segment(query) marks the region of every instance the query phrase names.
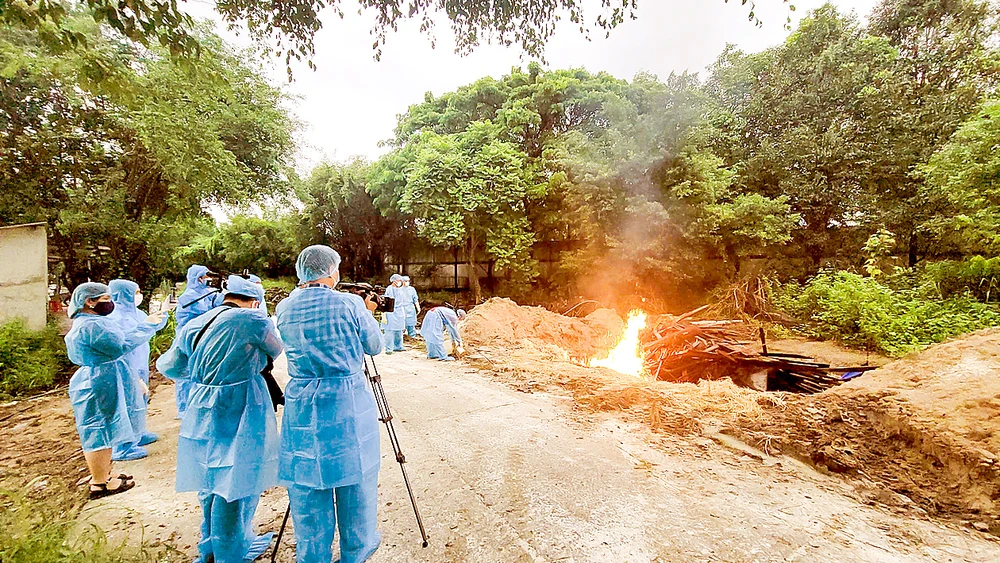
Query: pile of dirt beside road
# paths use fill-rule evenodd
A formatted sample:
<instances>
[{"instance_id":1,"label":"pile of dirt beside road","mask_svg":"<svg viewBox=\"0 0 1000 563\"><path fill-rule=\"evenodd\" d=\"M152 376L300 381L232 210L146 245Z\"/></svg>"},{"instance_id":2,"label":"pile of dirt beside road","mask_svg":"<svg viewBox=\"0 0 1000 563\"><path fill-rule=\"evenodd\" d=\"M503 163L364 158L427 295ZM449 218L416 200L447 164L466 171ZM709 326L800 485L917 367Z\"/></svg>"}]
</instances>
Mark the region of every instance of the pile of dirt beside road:
<instances>
[{"instance_id":1,"label":"pile of dirt beside road","mask_svg":"<svg viewBox=\"0 0 1000 563\"><path fill-rule=\"evenodd\" d=\"M1000 534L1000 330L991 329L934 347L876 370L856 381L815 396L786 396L786 405L780 409L767 408L765 416L730 427L735 434L764 449L778 450L836 473L848 475L874 490L883 488L902 496L891 497L904 503L911 501L930 512L961 515ZM884 494L876 492L880 500L887 500Z\"/></svg>"},{"instance_id":2,"label":"pile of dirt beside road","mask_svg":"<svg viewBox=\"0 0 1000 563\"><path fill-rule=\"evenodd\" d=\"M591 357L613 345L622 324L617 315L618 331L604 323L605 338L587 320L571 319L537 308L519 307L510 300L494 300L473 311L462 330L497 378L524 392L540 389L570 396L583 410L618 412L626 418L646 422L656 431L677 436L696 435L708 428L724 430L771 455L786 454L849 478L870 502L970 519L977 527L1000 534L1000 329L982 331L884 366L852 382L817 395L763 393L733 385L729 380L684 384L636 379L603 368L591 369L570 360ZM835 362L860 363L865 357L851 359L852 351L825 351ZM884 359L872 358L877 366Z\"/></svg>"},{"instance_id":3,"label":"pile of dirt beside road","mask_svg":"<svg viewBox=\"0 0 1000 563\"><path fill-rule=\"evenodd\" d=\"M490 345L525 346L569 359L587 360L612 347L624 328L623 320L611 309L600 309L582 319L563 316L540 307L524 307L507 298L494 298L473 309L461 326L463 340L474 345Z\"/></svg>"}]
</instances>

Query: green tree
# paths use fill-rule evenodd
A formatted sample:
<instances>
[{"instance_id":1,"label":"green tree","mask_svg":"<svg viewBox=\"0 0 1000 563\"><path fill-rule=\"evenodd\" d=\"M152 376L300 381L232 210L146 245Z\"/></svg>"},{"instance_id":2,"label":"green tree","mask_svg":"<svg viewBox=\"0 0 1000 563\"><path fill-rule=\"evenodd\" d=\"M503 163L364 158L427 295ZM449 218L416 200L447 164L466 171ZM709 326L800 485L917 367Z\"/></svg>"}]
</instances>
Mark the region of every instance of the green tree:
<instances>
[{"instance_id":1,"label":"green tree","mask_svg":"<svg viewBox=\"0 0 1000 563\"><path fill-rule=\"evenodd\" d=\"M370 164L357 158L345 164L323 163L314 168L309 176L295 190L303 207L297 218L300 245L326 244L336 248L343 258L342 273L350 280L372 280L383 277L387 259L391 257L406 261L414 235L413 221L389 209L384 216L375 206L373 198L367 191Z\"/></svg>"},{"instance_id":2,"label":"green tree","mask_svg":"<svg viewBox=\"0 0 1000 563\"><path fill-rule=\"evenodd\" d=\"M1000 82L1000 56L996 50L1000 19L996 4L988 0L883 0L874 10L869 27L869 33L886 38L899 54L894 65L895 94L888 100L893 111L886 124L894 132L884 147L896 168L882 187L885 192L880 205L886 227L901 235L901 248L907 252L910 267L915 265L920 257L936 250L920 239L918 225L930 218L920 194L922 177L915 169L929 159L976 109L984 94L996 88Z\"/></svg>"},{"instance_id":3,"label":"green tree","mask_svg":"<svg viewBox=\"0 0 1000 563\"><path fill-rule=\"evenodd\" d=\"M478 302L482 295L475 258L481 249L495 261L497 267L507 270L515 281L530 280L536 275L535 264L530 252L535 237L527 219L526 208L528 201L541 195L532 189L526 156L516 145L500 139L501 127L491 122L472 122L464 132L442 135L429 130L411 138L409 142L375 164L369 189L378 201L414 218L420 235L435 246L460 247L465 251L473 299Z\"/></svg>"},{"instance_id":4,"label":"green tree","mask_svg":"<svg viewBox=\"0 0 1000 563\"><path fill-rule=\"evenodd\" d=\"M0 26L0 151L0 177L12 180L0 200L3 221L48 221L55 255L63 259L66 285L124 275L145 284L183 268L174 261L174 250L211 226L202 206L212 203L242 204L287 190L294 124L280 104L283 95L219 39L205 33L199 70L178 68L165 53L141 49L126 41L105 38L88 13L74 13L70 24L90 39L85 50L54 51L38 33L13 26Z\"/></svg>"},{"instance_id":5,"label":"green tree","mask_svg":"<svg viewBox=\"0 0 1000 563\"><path fill-rule=\"evenodd\" d=\"M985 102L977 113L964 123L941 150L934 154L920 170L924 182L921 193L921 200L933 213L921 226L934 243L939 254L984 254L992 256L1000 255L1000 152L997 148L1000 141L1000 100L994 99Z\"/></svg>"},{"instance_id":6,"label":"green tree","mask_svg":"<svg viewBox=\"0 0 1000 563\"><path fill-rule=\"evenodd\" d=\"M727 164L738 170L740 191L776 198L786 196L793 211L802 216L803 228L796 232L796 245L818 266L822 259L844 254L844 249L859 249L872 224L878 220L877 197L898 171L888 141L894 132L885 126L895 89L893 66L897 54L886 39L868 36L853 18L843 16L828 4L810 14L784 44L753 56L729 48L713 67L708 87L718 105L713 118L717 150Z\"/></svg>"}]
</instances>

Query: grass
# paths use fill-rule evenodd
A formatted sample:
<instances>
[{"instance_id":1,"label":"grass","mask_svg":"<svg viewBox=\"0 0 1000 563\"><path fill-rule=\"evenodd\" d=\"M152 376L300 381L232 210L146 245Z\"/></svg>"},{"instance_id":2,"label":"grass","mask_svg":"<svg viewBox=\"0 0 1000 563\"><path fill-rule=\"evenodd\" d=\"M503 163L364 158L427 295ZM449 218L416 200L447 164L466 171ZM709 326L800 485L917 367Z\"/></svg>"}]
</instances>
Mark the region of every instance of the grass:
<instances>
[{"instance_id":1,"label":"grass","mask_svg":"<svg viewBox=\"0 0 1000 563\"><path fill-rule=\"evenodd\" d=\"M60 494L39 495L22 491L0 490L0 560L4 563L89 563L166 562L182 561L181 554L168 546L152 545L143 542L136 547L113 543L102 530L95 526L82 524L77 520L83 504L67 492ZM35 488L33 483L28 485L26 491Z\"/></svg>"},{"instance_id":2,"label":"grass","mask_svg":"<svg viewBox=\"0 0 1000 563\"><path fill-rule=\"evenodd\" d=\"M42 331L32 331L27 329L23 321L16 320L0 325L0 400L29 394L51 387L61 372L69 367L64 344L57 325L51 323Z\"/></svg>"}]
</instances>

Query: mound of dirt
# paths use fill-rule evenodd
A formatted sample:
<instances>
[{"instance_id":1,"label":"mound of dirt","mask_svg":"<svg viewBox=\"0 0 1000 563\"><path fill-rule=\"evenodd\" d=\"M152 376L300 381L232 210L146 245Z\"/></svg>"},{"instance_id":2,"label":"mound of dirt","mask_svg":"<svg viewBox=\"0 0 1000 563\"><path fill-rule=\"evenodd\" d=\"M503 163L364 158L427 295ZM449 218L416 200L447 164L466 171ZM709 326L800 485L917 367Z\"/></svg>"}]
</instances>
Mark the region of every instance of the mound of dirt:
<instances>
[{"instance_id":1,"label":"mound of dirt","mask_svg":"<svg viewBox=\"0 0 1000 563\"><path fill-rule=\"evenodd\" d=\"M766 416L757 418L754 424L734 428L736 433L757 444L777 448L796 457L904 495L928 511L986 519L994 533L1000 533L1000 330L991 329L927 349L923 352L889 364L845 385L815 396L787 396L784 409L768 409Z\"/></svg>"},{"instance_id":2,"label":"mound of dirt","mask_svg":"<svg viewBox=\"0 0 1000 563\"><path fill-rule=\"evenodd\" d=\"M552 350L552 346L562 350L570 357L577 359L589 359L613 346L623 330L624 323L614 310L600 309L582 319L563 316L540 307L520 306L507 298L493 298L472 310L461 326L463 340L474 345L509 345Z\"/></svg>"},{"instance_id":3,"label":"mound of dirt","mask_svg":"<svg viewBox=\"0 0 1000 563\"><path fill-rule=\"evenodd\" d=\"M722 380L691 385L631 378L602 368L590 369L568 360L590 358L614 345L623 323L613 311L601 310L584 319L568 318L537 307L521 307L507 299L494 299L475 309L463 325L465 336L487 360L496 377L525 392L537 389L566 393L584 410L621 412L626 418L645 421L656 431L677 436L695 435L707 428L720 428L772 455L785 454L850 478L869 501L976 521L976 526L1000 535L1000 329L979 332L886 365L851 382L816 395L756 392ZM865 358L822 342L829 361L856 364ZM778 350L798 351L783 341ZM876 366L886 359L871 358Z\"/></svg>"}]
</instances>

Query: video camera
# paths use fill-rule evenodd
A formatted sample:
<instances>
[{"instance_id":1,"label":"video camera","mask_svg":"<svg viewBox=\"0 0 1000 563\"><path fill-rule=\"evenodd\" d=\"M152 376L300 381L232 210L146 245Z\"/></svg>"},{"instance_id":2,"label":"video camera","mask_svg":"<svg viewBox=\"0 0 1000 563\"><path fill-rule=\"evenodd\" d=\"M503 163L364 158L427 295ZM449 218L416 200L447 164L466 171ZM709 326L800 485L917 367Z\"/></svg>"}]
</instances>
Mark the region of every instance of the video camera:
<instances>
[{"instance_id":1,"label":"video camera","mask_svg":"<svg viewBox=\"0 0 1000 563\"><path fill-rule=\"evenodd\" d=\"M221 292L226 290L228 278L232 275L236 275L245 279L249 279L249 272L245 271L242 273L232 273L220 270L221 271L213 271L207 274L208 280L206 284L208 287L213 288Z\"/></svg>"},{"instance_id":2,"label":"video camera","mask_svg":"<svg viewBox=\"0 0 1000 563\"><path fill-rule=\"evenodd\" d=\"M344 292L352 293L361 297L367 300L370 296L377 305L376 312L393 312L395 305L395 299L391 297L387 297L383 295L385 288L380 286L373 286L367 283L360 283L342 282L338 284L337 289Z\"/></svg>"}]
</instances>

